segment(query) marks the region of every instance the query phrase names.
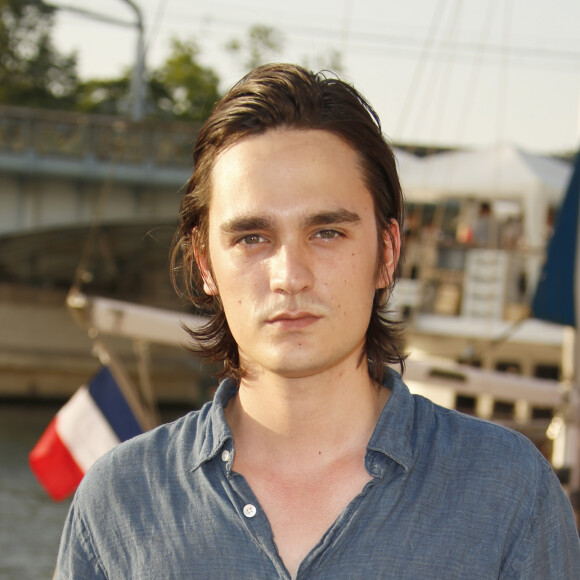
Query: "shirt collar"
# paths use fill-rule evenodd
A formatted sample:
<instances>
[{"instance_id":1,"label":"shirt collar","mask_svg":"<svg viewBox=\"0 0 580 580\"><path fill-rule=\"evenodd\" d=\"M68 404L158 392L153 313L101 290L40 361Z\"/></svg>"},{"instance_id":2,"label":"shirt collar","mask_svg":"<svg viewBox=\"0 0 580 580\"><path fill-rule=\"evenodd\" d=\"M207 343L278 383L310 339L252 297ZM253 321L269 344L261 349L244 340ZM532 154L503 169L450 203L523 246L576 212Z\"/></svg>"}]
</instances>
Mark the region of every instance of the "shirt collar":
<instances>
[{"instance_id":1,"label":"shirt collar","mask_svg":"<svg viewBox=\"0 0 580 580\"><path fill-rule=\"evenodd\" d=\"M388 367L382 384L392 392L381 414L367 447L367 455L365 462L369 471L372 475L379 475L384 472L384 462L376 457L376 452L393 460L408 471L412 464L413 450L414 401L400 374Z\"/></svg>"},{"instance_id":2,"label":"shirt collar","mask_svg":"<svg viewBox=\"0 0 580 580\"><path fill-rule=\"evenodd\" d=\"M198 421L198 433L194 440L192 451L193 462L192 470L196 469L201 465L217 456L228 442L233 447L233 435L225 417L225 409L230 399L238 392L238 385L229 379L225 379L220 384L214 396L213 402L208 403L201 409Z\"/></svg>"},{"instance_id":3,"label":"shirt collar","mask_svg":"<svg viewBox=\"0 0 580 580\"><path fill-rule=\"evenodd\" d=\"M381 475L385 469L385 457L393 460L408 471L412 462L412 447L414 416L414 406L412 397L400 374L388 367L382 384L392 392L380 416L374 431L367 446L367 453L365 463L370 474L374 476ZM238 392L238 385L226 378L219 386L215 394L213 402L205 405L200 412L201 416L198 425L201 431L195 439L193 446L193 471L202 464L216 457L227 444L233 447L233 435L227 423L224 410L230 399Z\"/></svg>"}]
</instances>

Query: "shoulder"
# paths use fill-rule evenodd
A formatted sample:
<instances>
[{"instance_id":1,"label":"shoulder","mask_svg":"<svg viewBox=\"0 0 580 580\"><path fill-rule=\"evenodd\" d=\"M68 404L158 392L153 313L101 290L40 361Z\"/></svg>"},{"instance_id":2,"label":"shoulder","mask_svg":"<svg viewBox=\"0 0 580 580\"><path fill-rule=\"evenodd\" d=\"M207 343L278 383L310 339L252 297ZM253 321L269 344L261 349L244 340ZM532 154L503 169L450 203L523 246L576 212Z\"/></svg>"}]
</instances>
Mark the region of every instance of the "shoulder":
<instances>
[{"instance_id":1,"label":"shoulder","mask_svg":"<svg viewBox=\"0 0 580 580\"><path fill-rule=\"evenodd\" d=\"M441 407L419 396L413 396L415 412L415 433L422 433L417 438L416 465L424 478L427 473L438 488L432 495L439 493L448 509L453 508L473 524L477 522L479 538L483 537L483 529L487 530L494 543L502 543L502 567L507 577L538 578L569 578L580 564L580 547L572 509L550 464L527 437L508 428Z\"/></svg>"},{"instance_id":2,"label":"shoulder","mask_svg":"<svg viewBox=\"0 0 580 580\"><path fill-rule=\"evenodd\" d=\"M420 395L412 394L398 373L391 372L386 384L393 392L387 410L389 415L386 429L391 437L397 436L408 443L412 457L420 461L432 461L448 466L454 465L460 468L508 470L515 473L551 469L549 464L530 440L518 432L488 421L437 405L430 400Z\"/></svg>"},{"instance_id":3,"label":"shoulder","mask_svg":"<svg viewBox=\"0 0 580 580\"><path fill-rule=\"evenodd\" d=\"M118 445L98 460L85 475L77 491L76 501L82 505L102 494L104 489L119 495L139 489L145 481L151 486L153 479L159 477L169 469L173 471L185 471L190 469L195 460L195 454L199 446L198 441L204 437L204 431L208 428L210 403L198 411L193 411L173 422L163 425Z\"/></svg>"},{"instance_id":4,"label":"shoulder","mask_svg":"<svg viewBox=\"0 0 580 580\"><path fill-rule=\"evenodd\" d=\"M483 488L488 484L490 489L501 490L508 496L528 497L531 502L546 481L557 481L550 464L529 439L517 431L474 417L441 407L422 397L413 394L415 413L414 429L417 439L416 453L418 461L431 463L435 462L441 469L452 470L458 480L473 481Z\"/></svg>"},{"instance_id":5,"label":"shoulder","mask_svg":"<svg viewBox=\"0 0 580 580\"><path fill-rule=\"evenodd\" d=\"M232 437L224 415L224 409L229 399L236 391L236 386L228 381L223 381L219 387L213 401L207 403L198 411L193 411L174 422L162 425L146 433L120 444L98 460L86 474L79 487L76 500L79 505L91 505L106 491L108 499L113 498L120 503L135 501L131 498L139 491L150 498L159 493L160 488L172 484L178 487L182 486L189 473L216 455L225 441Z\"/></svg>"}]
</instances>

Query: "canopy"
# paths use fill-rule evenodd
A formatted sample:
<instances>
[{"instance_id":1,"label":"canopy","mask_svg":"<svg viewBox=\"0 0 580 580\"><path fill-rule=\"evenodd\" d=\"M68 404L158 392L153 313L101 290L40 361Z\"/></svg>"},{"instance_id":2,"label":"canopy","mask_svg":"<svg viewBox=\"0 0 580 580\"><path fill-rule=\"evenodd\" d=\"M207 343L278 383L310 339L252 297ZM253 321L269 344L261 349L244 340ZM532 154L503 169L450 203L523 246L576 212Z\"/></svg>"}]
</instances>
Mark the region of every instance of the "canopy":
<instances>
[{"instance_id":1,"label":"canopy","mask_svg":"<svg viewBox=\"0 0 580 580\"><path fill-rule=\"evenodd\" d=\"M493 202L504 201L517 202L521 208L524 243L531 249L542 249L546 242L548 208L560 206L572 172L572 166L564 161L526 152L511 144L502 143L493 146L474 150L453 151L412 159L398 151L400 176L404 193L407 201L421 203L437 203L449 199L459 199ZM530 289L535 287L540 267L539 256L529 256L527 270Z\"/></svg>"},{"instance_id":2,"label":"canopy","mask_svg":"<svg viewBox=\"0 0 580 580\"><path fill-rule=\"evenodd\" d=\"M562 160L531 154L520 149L511 144L504 143L482 149L454 151L431 155L424 158L417 158L404 151L396 150L403 189L408 201L423 202L432 202L448 198L466 198L490 201L499 200L523 201L531 195L538 196L552 207L560 204L571 173L570 164Z\"/></svg>"}]
</instances>

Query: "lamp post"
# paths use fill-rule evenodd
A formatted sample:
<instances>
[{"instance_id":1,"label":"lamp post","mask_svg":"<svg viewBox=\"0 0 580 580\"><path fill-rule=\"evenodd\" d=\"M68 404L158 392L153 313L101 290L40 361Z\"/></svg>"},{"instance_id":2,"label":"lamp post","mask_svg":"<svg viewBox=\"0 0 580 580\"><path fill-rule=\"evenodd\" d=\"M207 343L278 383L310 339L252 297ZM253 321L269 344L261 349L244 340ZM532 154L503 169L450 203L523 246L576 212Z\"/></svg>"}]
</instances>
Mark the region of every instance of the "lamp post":
<instances>
[{"instance_id":1,"label":"lamp post","mask_svg":"<svg viewBox=\"0 0 580 580\"><path fill-rule=\"evenodd\" d=\"M135 64L131 81L130 99L131 111L131 120L138 121L142 119L144 114L144 83L145 61L144 28L141 10L133 0L122 0L134 10L136 17L136 21L135 25L138 31L137 51Z\"/></svg>"},{"instance_id":2,"label":"lamp post","mask_svg":"<svg viewBox=\"0 0 580 580\"><path fill-rule=\"evenodd\" d=\"M81 8L51 3L45 3L49 6L55 9L71 12L103 22L125 27L136 28L138 32L137 45L137 52L131 80L130 93L130 118L134 121L139 121L143 118L144 112L144 90L145 56L144 27L142 14L140 9L136 3L132 0L121 0L132 8L136 16L136 22L130 22Z\"/></svg>"}]
</instances>

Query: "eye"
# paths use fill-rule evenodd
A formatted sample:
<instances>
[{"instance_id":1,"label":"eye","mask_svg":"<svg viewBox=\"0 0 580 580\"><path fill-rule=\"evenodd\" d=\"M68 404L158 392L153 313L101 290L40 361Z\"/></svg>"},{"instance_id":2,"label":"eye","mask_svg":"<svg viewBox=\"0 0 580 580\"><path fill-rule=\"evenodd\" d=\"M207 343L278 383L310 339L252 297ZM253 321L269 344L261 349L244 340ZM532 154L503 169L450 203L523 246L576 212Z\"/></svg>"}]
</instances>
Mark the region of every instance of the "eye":
<instances>
[{"instance_id":1,"label":"eye","mask_svg":"<svg viewBox=\"0 0 580 580\"><path fill-rule=\"evenodd\" d=\"M340 237L344 237L342 233L332 229L322 229L324 230L320 230L316 233L314 237L322 239L332 239Z\"/></svg>"},{"instance_id":2,"label":"eye","mask_svg":"<svg viewBox=\"0 0 580 580\"><path fill-rule=\"evenodd\" d=\"M255 245L266 241L264 237L258 234L248 234L238 239L237 242L238 244L249 245Z\"/></svg>"}]
</instances>

